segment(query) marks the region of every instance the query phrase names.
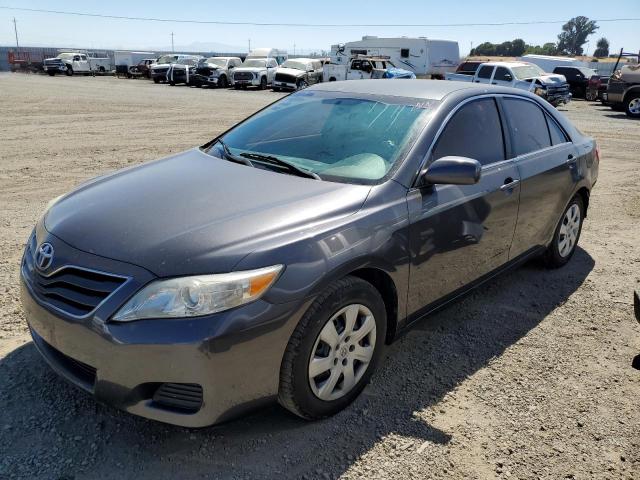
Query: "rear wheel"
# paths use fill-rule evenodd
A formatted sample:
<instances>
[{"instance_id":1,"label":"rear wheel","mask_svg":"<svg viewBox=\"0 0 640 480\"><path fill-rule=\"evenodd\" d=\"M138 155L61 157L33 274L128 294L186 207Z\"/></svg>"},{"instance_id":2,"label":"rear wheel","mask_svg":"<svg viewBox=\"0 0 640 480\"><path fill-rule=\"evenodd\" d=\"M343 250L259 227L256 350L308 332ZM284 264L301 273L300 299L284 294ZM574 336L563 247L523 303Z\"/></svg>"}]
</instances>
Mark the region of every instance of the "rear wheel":
<instances>
[{"instance_id":1,"label":"rear wheel","mask_svg":"<svg viewBox=\"0 0 640 480\"><path fill-rule=\"evenodd\" d=\"M297 415L307 419L317 419L335 414L350 404L360 393L372 375L383 353L387 321L384 303L378 291L370 283L355 277L346 277L330 285L313 303L296 328L289 341L283 359L280 375L279 402L286 408Z\"/></svg>"},{"instance_id":2,"label":"rear wheel","mask_svg":"<svg viewBox=\"0 0 640 480\"><path fill-rule=\"evenodd\" d=\"M548 267L553 268L558 268L565 265L570 260L574 253L580 237L582 225L584 217L584 205L581 197L577 194L570 202L562 216L561 220L557 226L552 242L549 246L545 255L545 262Z\"/></svg>"},{"instance_id":3,"label":"rear wheel","mask_svg":"<svg viewBox=\"0 0 640 480\"><path fill-rule=\"evenodd\" d=\"M625 103L625 112L629 117L636 118L640 118L640 94L635 94L635 96L633 95L628 98Z\"/></svg>"}]
</instances>

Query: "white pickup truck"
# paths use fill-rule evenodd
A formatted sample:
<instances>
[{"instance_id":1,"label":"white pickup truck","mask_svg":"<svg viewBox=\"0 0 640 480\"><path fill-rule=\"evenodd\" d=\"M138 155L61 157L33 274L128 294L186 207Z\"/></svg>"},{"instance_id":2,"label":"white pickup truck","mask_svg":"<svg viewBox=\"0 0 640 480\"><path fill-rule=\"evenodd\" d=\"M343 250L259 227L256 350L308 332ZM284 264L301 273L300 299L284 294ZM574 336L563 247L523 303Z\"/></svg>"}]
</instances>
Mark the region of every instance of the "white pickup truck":
<instances>
[{"instance_id":1,"label":"white pickup truck","mask_svg":"<svg viewBox=\"0 0 640 480\"><path fill-rule=\"evenodd\" d=\"M414 73L407 70L396 68L394 64L389 60L389 57L373 56L355 55L345 64L325 64L323 68L323 81L327 82L341 80L368 79L395 78L416 78Z\"/></svg>"},{"instance_id":2,"label":"white pickup truck","mask_svg":"<svg viewBox=\"0 0 640 480\"><path fill-rule=\"evenodd\" d=\"M544 98L554 106L569 103L572 97L570 92L569 85L563 75L545 73L541 68L536 65L524 62L487 62L478 66L474 76L457 73L448 73L444 75L446 80L493 84L527 90Z\"/></svg>"},{"instance_id":3,"label":"white pickup truck","mask_svg":"<svg viewBox=\"0 0 640 480\"><path fill-rule=\"evenodd\" d=\"M75 73L94 73L96 72L105 73L111 70L111 59L108 57L92 57L80 52L64 52L53 58L48 58L44 60L43 65L44 71L53 77L56 73L64 73L69 76Z\"/></svg>"}]
</instances>

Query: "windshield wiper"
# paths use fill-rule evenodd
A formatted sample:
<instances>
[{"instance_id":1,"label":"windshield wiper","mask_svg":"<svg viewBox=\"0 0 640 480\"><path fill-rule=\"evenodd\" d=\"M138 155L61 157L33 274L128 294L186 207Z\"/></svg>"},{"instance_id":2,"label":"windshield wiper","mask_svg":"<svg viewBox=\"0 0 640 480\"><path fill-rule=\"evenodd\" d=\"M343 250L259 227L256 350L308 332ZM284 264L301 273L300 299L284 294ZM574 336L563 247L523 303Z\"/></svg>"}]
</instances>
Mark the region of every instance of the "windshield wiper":
<instances>
[{"instance_id":1,"label":"windshield wiper","mask_svg":"<svg viewBox=\"0 0 640 480\"><path fill-rule=\"evenodd\" d=\"M253 163L249 159L245 158L239 157L233 154L225 143L220 139L216 141L222 146L224 154L225 159L233 162L242 164L253 167Z\"/></svg>"},{"instance_id":2,"label":"windshield wiper","mask_svg":"<svg viewBox=\"0 0 640 480\"><path fill-rule=\"evenodd\" d=\"M244 152L239 154L241 157L286 168L290 173L296 175L308 178L312 178L317 180L321 180L321 177L315 173L298 167L293 164L280 159L274 156L261 154L250 152Z\"/></svg>"}]
</instances>

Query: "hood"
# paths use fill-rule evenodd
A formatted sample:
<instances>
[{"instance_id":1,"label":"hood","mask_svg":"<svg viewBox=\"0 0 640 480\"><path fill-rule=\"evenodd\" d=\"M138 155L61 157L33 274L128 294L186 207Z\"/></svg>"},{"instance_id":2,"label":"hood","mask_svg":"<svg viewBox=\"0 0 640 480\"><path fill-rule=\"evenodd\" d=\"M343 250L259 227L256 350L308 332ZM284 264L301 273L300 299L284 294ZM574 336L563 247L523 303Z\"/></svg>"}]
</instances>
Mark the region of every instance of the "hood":
<instances>
[{"instance_id":1,"label":"hood","mask_svg":"<svg viewBox=\"0 0 640 480\"><path fill-rule=\"evenodd\" d=\"M263 72L267 70L266 67L238 67L234 69L234 72L245 72L258 73Z\"/></svg>"},{"instance_id":2,"label":"hood","mask_svg":"<svg viewBox=\"0 0 640 480\"><path fill-rule=\"evenodd\" d=\"M272 242L280 237L310 235L313 229L356 212L362 205L371 187L320 181L249 167L213 157L196 148L171 157L114 173L91 181L64 197L52 206L45 216L45 227L49 232L77 249L140 266L159 276L166 276L228 272L246 255L260 247L261 242Z\"/></svg>"},{"instance_id":3,"label":"hood","mask_svg":"<svg viewBox=\"0 0 640 480\"><path fill-rule=\"evenodd\" d=\"M567 82L565 76L557 74L545 74L537 77L544 85L553 86L558 86Z\"/></svg>"},{"instance_id":4,"label":"hood","mask_svg":"<svg viewBox=\"0 0 640 480\"><path fill-rule=\"evenodd\" d=\"M385 74L385 78L405 78L414 79L416 78L415 74L411 71L395 67L391 67L386 70Z\"/></svg>"},{"instance_id":5,"label":"hood","mask_svg":"<svg viewBox=\"0 0 640 480\"><path fill-rule=\"evenodd\" d=\"M174 64L172 63L167 63L159 64L157 63L150 66L151 69L160 68L167 68Z\"/></svg>"},{"instance_id":6,"label":"hood","mask_svg":"<svg viewBox=\"0 0 640 480\"><path fill-rule=\"evenodd\" d=\"M295 76L300 76L304 75L305 72L301 70L292 68L280 67L276 69L276 73L280 73Z\"/></svg>"}]
</instances>

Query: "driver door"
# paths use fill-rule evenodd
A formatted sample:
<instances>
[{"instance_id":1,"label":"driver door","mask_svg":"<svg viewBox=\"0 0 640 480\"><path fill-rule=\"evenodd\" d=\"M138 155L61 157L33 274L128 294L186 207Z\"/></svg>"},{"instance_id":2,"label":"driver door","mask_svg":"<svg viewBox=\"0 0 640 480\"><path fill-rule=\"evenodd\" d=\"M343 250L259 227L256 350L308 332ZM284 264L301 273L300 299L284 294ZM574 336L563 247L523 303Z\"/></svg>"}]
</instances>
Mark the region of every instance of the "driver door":
<instances>
[{"instance_id":1,"label":"driver door","mask_svg":"<svg viewBox=\"0 0 640 480\"><path fill-rule=\"evenodd\" d=\"M461 156L478 160L482 166L481 178L476 185L429 185L416 188L408 192L411 261L408 305L410 314L418 312L505 264L509 259L509 252L516 226L520 191L518 171L514 163L506 160L506 148L501 119L494 98L481 98L465 104L453 115L436 141L430 161L447 156Z\"/></svg>"}]
</instances>

